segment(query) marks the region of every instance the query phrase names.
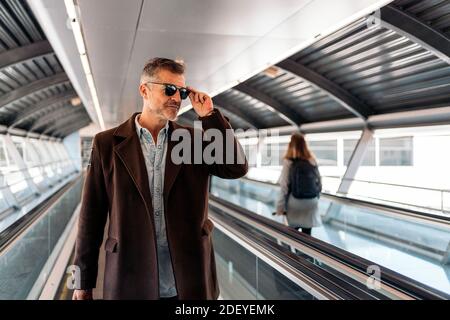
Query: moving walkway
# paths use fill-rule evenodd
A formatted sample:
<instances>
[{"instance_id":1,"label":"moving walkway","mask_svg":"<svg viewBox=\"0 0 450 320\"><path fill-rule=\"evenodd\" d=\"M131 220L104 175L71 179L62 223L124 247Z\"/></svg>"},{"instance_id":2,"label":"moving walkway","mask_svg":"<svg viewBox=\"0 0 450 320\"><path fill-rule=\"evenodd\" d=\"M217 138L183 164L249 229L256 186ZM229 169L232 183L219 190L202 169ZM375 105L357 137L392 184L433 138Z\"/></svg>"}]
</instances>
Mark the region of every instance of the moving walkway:
<instances>
[{"instance_id":1,"label":"moving walkway","mask_svg":"<svg viewBox=\"0 0 450 320\"><path fill-rule=\"evenodd\" d=\"M449 296L437 290L362 258L319 240L300 233L269 218L262 216L215 196L211 194L209 214L215 225L213 236L222 299L299 299L303 300L320 299L365 299L448 299Z\"/></svg>"},{"instance_id":2,"label":"moving walkway","mask_svg":"<svg viewBox=\"0 0 450 320\"><path fill-rule=\"evenodd\" d=\"M367 259L445 293L450 294L450 266L448 262L450 243L450 225L447 217L429 215L410 210L398 209L354 199L349 199L329 194L322 194L319 203L319 210L322 216L323 226L313 229L313 237L360 257ZM279 192L278 186L270 183L246 179L234 180L228 180L212 178L211 193L232 203L278 223L287 224L284 217L272 216Z\"/></svg>"}]
</instances>

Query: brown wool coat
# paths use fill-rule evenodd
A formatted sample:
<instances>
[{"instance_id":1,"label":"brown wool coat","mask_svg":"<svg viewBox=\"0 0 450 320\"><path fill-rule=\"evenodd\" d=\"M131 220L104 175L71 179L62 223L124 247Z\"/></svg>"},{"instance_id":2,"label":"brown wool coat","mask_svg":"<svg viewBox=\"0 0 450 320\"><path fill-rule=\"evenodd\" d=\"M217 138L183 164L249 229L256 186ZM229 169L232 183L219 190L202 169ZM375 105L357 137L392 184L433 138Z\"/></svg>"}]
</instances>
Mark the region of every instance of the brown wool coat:
<instances>
[{"instance_id":1,"label":"brown wool coat","mask_svg":"<svg viewBox=\"0 0 450 320\"><path fill-rule=\"evenodd\" d=\"M75 264L80 268L80 289L94 288L96 284L99 252L102 243L105 224L109 218L108 236L105 244L106 258L103 294L105 299L159 299L159 287L155 232L152 203L145 163L135 125L136 113L127 121L115 128L97 134L94 138L90 164L87 169L83 192L76 244ZM174 164L171 160L171 151L177 142L170 139L173 129L186 128L191 134L193 143L194 129L170 121L164 182L164 205L167 235L178 295L180 299L218 299L219 291L211 235L214 225L208 218L208 188L210 175L226 178L239 178L246 174L248 167L246 158L243 164ZM216 108L211 116L201 118L203 129L216 128L222 131L231 127L228 121ZM242 146L234 139L235 157L243 155Z\"/></svg>"}]
</instances>

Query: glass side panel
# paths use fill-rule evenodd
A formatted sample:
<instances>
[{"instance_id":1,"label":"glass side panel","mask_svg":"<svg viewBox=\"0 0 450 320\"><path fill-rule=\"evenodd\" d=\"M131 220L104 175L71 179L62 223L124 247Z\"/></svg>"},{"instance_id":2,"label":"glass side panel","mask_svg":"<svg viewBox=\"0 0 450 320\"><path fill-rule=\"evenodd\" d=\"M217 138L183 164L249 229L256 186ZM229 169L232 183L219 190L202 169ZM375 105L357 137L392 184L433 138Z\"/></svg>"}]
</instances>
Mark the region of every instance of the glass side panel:
<instances>
[{"instance_id":1,"label":"glass side panel","mask_svg":"<svg viewBox=\"0 0 450 320\"><path fill-rule=\"evenodd\" d=\"M271 299L275 300L279 299L286 300L290 299L301 300L310 300L315 298L312 295L287 278L279 272L222 232L216 228L213 233L213 241L215 252L216 264L221 297L225 300L260 300Z\"/></svg>"},{"instance_id":2,"label":"glass side panel","mask_svg":"<svg viewBox=\"0 0 450 320\"><path fill-rule=\"evenodd\" d=\"M345 250L374 262L446 293L450 293L450 265L444 261L448 255L448 251L450 247L450 227L442 226L405 218L372 208L334 202L328 198L322 197L319 202L319 210L322 220L322 226L312 229L312 236ZM279 187L249 181L244 179L236 180L227 180L214 177L212 181L212 194L243 207L251 211L287 225L285 218L271 215L275 210L275 204L278 197Z\"/></svg>"},{"instance_id":3,"label":"glass side panel","mask_svg":"<svg viewBox=\"0 0 450 320\"><path fill-rule=\"evenodd\" d=\"M18 239L4 252L0 256L0 300L26 299L29 293L40 274L41 271L53 250L57 242L64 230L81 198L82 179L79 179L49 210Z\"/></svg>"}]
</instances>

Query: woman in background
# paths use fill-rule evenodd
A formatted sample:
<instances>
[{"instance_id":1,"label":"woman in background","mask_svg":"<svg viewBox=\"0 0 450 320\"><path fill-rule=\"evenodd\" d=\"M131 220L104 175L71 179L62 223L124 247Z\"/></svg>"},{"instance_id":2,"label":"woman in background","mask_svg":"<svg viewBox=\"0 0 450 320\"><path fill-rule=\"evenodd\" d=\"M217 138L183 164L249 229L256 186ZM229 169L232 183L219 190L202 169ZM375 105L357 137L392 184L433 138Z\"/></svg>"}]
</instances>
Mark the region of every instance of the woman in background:
<instances>
[{"instance_id":1,"label":"woman in background","mask_svg":"<svg viewBox=\"0 0 450 320\"><path fill-rule=\"evenodd\" d=\"M318 204L321 188L321 180L316 160L313 154L309 149L304 137L300 132L292 134L288 149L284 158L282 171L279 180L280 189L280 194L276 210L276 215L286 215L287 221L289 226L297 229L301 228L301 232L311 235L311 228L322 225L318 208Z\"/></svg>"}]
</instances>

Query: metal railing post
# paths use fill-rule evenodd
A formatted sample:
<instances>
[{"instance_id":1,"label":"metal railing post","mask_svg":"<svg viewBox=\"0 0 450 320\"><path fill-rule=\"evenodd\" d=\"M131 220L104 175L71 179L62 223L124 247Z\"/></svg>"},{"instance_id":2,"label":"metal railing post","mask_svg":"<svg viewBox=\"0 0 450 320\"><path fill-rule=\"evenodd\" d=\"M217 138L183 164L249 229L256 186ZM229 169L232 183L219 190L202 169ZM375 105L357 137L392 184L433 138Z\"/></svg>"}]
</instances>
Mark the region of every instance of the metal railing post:
<instances>
[{"instance_id":1,"label":"metal railing post","mask_svg":"<svg viewBox=\"0 0 450 320\"><path fill-rule=\"evenodd\" d=\"M341 183L338 189L337 193L342 194L347 194L355 177L360 165L362 162L366 151L370 143L373 139L373 130L368 127L366 127L363 131L361 136L354 150L347 166L347 169L345 173L342 178Z\"/></svg>"}]
</instances>

